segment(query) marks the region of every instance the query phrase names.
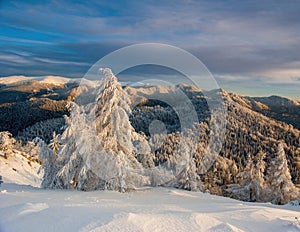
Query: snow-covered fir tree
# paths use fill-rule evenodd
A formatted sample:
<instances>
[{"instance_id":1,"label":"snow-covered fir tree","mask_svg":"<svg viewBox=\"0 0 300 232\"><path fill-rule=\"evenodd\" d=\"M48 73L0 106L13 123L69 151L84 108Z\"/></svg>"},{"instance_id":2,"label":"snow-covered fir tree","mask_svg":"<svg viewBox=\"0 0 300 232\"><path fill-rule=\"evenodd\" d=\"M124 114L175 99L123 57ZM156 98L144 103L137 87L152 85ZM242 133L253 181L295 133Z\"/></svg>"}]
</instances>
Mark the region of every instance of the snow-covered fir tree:
<instances>
[{"instance_id":1,"label":"snow-covered fir tree","mask_svg":"<svg viewBox=\"0 0 300 232\"><path fill-rule=\"evenodd\" d=\"M268 200L275 204L284 204L292 200L294 200L300 197L298 188L296 188L291 180L290 172L288 166L283 143L279 143L277 152L274 157L271 161L269 167L267 171L267 178L268 196Z\"/></svg>"},{"instance_id":2,"label":"snow-covered fir tree","mask_svg":"<svg viewBox=\"0 0 300 232\"><path fill-rule=\"evenodd\" d=\"M265 195L265 174L266 165L264 160L266 156L266 154L262 152L260 152L256 155L255 160L255 161L253 173L253 183L255 191L253 196L251 200L254 201L264 201Z\"/></svg>"},{"instance_id":3,"label":"snow-covered fir tree","mask_svg":"<svg viewBox=\"0 0 300 232\"><path fill-rule=\"evenodd\" d=\"M143 168L136 158L139 153L146 155L151 152L148 144L144 137L136 133L130 123L128 116L130 112L130 100L123 90L121 85L109 69L102 70L104 75L99 86L93 90L96 97L94 101L84 105L79 105L75 103L70 103L70 117L66 117L66 121L68 125L62 136L62 145L57 157L54 161L54 165L57 172L53 179L45 181L45 187L56 188L75 188L81 190L109 189L123 192L134 188L138 185L149 184L149 178L145 177L143 172ZM46 177L52 178L51 174ZM53 162L52 158L49 162Z\"/></svg>"}]
</instances>

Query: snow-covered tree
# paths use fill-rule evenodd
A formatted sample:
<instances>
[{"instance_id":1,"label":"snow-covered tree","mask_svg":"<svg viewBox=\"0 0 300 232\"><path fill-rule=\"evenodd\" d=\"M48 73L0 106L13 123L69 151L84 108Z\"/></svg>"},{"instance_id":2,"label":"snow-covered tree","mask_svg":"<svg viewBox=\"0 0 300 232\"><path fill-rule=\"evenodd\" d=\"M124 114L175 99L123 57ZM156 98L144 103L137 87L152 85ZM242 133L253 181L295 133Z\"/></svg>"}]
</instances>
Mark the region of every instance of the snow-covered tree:
<instances>
[{"instance_id":1,"label":"snow-covered tree","mask_svg":"<svg viewBox=\"0 0 300 232\"><path fill-rule=\"evenodd\" d=\"M267 183L269 200L275 204L284 204L292 200L299 198L299 190L296 188L291 180L290 172L288 166L283 143L279 143L277 152L274 157L271 161L269 167L267 171Z\"/></svg>"},{"instance_id":2,"label":"snow-covered tree","mask_svg":"<svg viewBox=\"0 0 300 232\"><path fill-rule=\"evenodd\" d=\"M62 133L61 140L62 144L58 156L56 165L57 167L57 173L50 186L48 187L57 188L76 188L78 183L78 172L77 168L79 168L82 161L82 159L79 155L77 151L76 136L78 137L82 136L86 136L84 129L84 113L77 104L73 103L69 103L68 107L70 111L70 116L64 118L66 119L67 127L63 134Z\"/></svg>"},{"instance_id":3,"label":"snow-covered tree","mask_svg":"<svg viewBox=\"0 0 300 232\"><path fill-rule=\"evenodd\" d=\"M160 178L166 182L161 183L161 180L156 180L153 182L166 186L171 186L192 191L196 191L200 189L200 179L196 165L195 158L195 154L198 146L197 136L192 129L188 129L184 131L185 132L172 134L166 137L166 141L159 150L160 152L164 152L165 154L156 153L156 159L159 163L159 166L154 169L152 175Z\"/></svg>"},{"instance_id":4,"label":"snow-covered tree","mask_svg":"<svg viewBox=\"0 0 300 232\"><path fill-rule=\"evenodd\" d=\"M253 172L253 166L254 166L252 157L250 155L247 160L247 162L246 166L242 172L238 173L237 177L239 183L237 184L232 184L228 185L227 192L229 192L230 196L236 198L241 199L239 200L249 201L251 200L254 193L253 184L253 177L254 179Z\"/></svg>"},{"instance_id":5,"label":"snow-covered tree","mask_svg":"<svg viewBox=\"0 0 300 232\"><path fill-rule=\"evenodd\" d=\"M252 183L255 191L254 194L253 196L252 194L252 201L263 201L265 197L264 195L265 193L265 176L264 174L266 166L264 160L266 156L266 154L262 152L260 152L256 155L255 160L257 162L255 162L253 170L253 179Z\"/></svg>"},{"instance_id":6,"label":"snow-covered tree","mask_svg":"<svg viewBox=\"0 0 300 232\"><path fill-rule=\"evenodd\" d=\"M13 148L16 141L12 136L12 134L11 133L7 131L2 131L4 132L0 132L0 151L6 158L9 154L10 156L13 152Z\"/></svg>"},{"instance_id":7,"label":"snow-covered tree","mask_svg":"<svg viewBox=\"0 0 300 232\"><path fill-rule=\"evenodd\" d=\"M130 112L130 99L123 90L121 85L109 69L102 70L104 76L99 85L90 96L96 96L95 100L83 105L79 105L75 103L70 103L70 117L66 117L66 121L68 125L62 136L62 145L55 162L57 172L53 179L46 181L51 188L74 188L87 191L98 189L104 189L117 190L123 192L134 188L138 185L149 184L149 179L143 175L143 168L136 158L140 153L150 152L150 149L144 137L136 133L130 123L128 116Z\"/></svg>"},{"instance_id":8,"label":"snow-covered tree","mask_svg":"<svg viewBox=\"0 0 300 232\"><path fill-rule=\"evenodd\" d=\"M266 154L261 152L256 155L255 160L250 156L248 157L246 166L244 170L237 174L238 184L232 184L228 185L227 193L228 191L232 197L237 198L241 200L248 201L262 201L265 195L264 190L265 192L264 186L265 182L264 178L265 164L264 159Z\"/></svg>"},{"instance_id":9,"label":"snow-covered tree","mask_svg":"<svg viewBox=\"0 0 300 232\"><path fill-rule=\"evenodd\" d=\"M198 182L200 178L199 177L197 172L195 160L193 156L193 155L196 150L197 144L195 140L194 136L190 130L186 135L187 136L181 136L181 141L180 146L178 150L177 157L175 152L175 161L176 165L175 174L176 179L175 180L175 186L179 187L180 188L192 191L196 191L199 190L198 187Z\"/></svg>"},{"instance_id":10,"label":"snow-covered tree","mask_svg":"<svg viewBox=\"0 0 300 232\"><path fill-rule=\"evenodd\" d=\"M56 155L53 151L53 150L49 148L47 144L41 139L39 138L35 138L34 142L35 142L39 149L38 153L38 157L42 164L41 168L43 169L43 180L41 186L41 187L46 188L50 186L54 177L55 176L57 171L56 162Z\"/></svg>"}]
</instances>

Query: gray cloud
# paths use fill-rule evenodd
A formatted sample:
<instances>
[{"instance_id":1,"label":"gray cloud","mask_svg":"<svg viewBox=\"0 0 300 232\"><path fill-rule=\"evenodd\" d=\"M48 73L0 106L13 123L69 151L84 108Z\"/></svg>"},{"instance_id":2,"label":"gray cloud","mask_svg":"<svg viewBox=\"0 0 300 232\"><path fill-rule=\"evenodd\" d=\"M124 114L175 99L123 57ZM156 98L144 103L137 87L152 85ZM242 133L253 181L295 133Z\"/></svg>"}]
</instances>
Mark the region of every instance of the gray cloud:
<instances>
[{"instance_id":1,"label":"gray cloud","mask_svg":"<svg viewBox=\"0 0 300 232\"><path fill-rule=\"evenodd\" d=\"M3 4L0 10L2 20L0 24L4 29L4 34L0 39L0 76L20 74L31 75L59 75L81 77L93 63L110 52L127 45L143 42L159 42L171 44L186 49L198 57L220 80L224 85L233 84L241 85L251 80L270 81L297 82L300 58L300 2L294 1L227 1L181 1L146 1L126 1L123 7L112 1L94 1L92 5L71 1L55 1L45 4L33 4L22 2Z\"/></svg>"}]
</instances>

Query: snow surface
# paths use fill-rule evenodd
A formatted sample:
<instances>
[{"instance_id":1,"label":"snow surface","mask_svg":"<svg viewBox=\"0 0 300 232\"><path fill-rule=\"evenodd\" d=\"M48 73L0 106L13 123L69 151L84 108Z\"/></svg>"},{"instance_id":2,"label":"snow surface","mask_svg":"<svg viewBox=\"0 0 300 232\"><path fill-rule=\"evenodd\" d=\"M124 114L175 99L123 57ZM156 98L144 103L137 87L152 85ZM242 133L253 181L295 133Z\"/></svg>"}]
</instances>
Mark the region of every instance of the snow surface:
<instances>
[{"instance_id":1,"label":"snow surface","mask_svg":"<svg viewBox=\"0 0 300 232\"><path fill-rule=\"evenodd\" d=\"M40 164L32 162L29 166L27 158L18 152L6 159L0 156L0 173L3 177L4 183L0 188L0 232L27 231L149 231L273 231L300 231L300 207L296 204L290 204L283 206L279 206L268 203L249 203L198 192L191 192L169 188L144 188L137 191L126 193L107 191L97 191L89 192L65 190L47 190L31 186L39 186L41 181L41 175L36 174Z\"/></svg>"},{"instance_id":2,"label":"snow surface","mask_svg":"<svg viewBox=\"0 0 300 232\"><path fill-rule=\"evenodd\" d=\"M19 184L30 185L35 187L39 187L41 183L42 173L38 174L38 171L41 165L35 162L31 162L25 157L20 154L20 152L17 152L12 155L8 156L7 160L2 157L0 157L0 175L2 176L4 183L14 183Z\"/></svg>"},{"instance_id":3,"label":"snow surface","mask_svg":"<svg viewBox=\"0 0 300 232\"><path fill-rule=\"evenodd\" d=\"M163 188L142 189L134 192L124 193L105 191L84 192L80 191L54 190L47 190L21 185L6 183L0 189L0 231L6 232L21 231L273 231L300 231L300 208L291 206L277 206L269 204L248 203L222 197L196 192L189 192L182 190Z\"/></svg>"}]
</instances>

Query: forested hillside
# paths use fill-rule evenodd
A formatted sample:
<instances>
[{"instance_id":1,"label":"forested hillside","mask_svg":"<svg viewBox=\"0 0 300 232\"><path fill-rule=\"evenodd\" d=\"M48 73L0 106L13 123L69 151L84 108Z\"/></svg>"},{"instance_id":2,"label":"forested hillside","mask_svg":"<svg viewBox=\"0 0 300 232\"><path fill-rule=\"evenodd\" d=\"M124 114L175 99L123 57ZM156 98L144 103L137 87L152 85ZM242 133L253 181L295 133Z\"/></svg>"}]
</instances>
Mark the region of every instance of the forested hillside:
<instances>
[{"instance_id":1,"label":"forested hillside","mask_svg":"<svg viewBox=\"0 0 300 232\"><path fill-rule=\"evenodd\" d=\"M256 163L259 158L263 154L263 161L266 166L263 171L264 178L266 179L267 169L271 168L273 159L278 151L278 144L282 143L287 158L287 162L291 175L293 183L300 183L300 131L290 125L272 119L254 111L246 98L233 94L222 91L228 111L226 137L220 155L215 163L206 174L200 176L201 181L204 183L204 188L209 190L214 193L221 195L233 195L228 193L227 189L228 185L240 183L238 174L245 170L249 161L252 160ZM132 123L136 130L149 134L148 127L153 120L160 120L166 123L166 127L169 133L165 141L159 149L155 151L157 164L170 163L174 152L179 143L180 137L178 133L180 130L179 121L177 116L171 107L151 100L147 102L144 101L142 105L135 106L131 117ZM191 89L183 88L196 107L200 124L200 142L193 156L197 167L199 167L209 139L209 110L202 92L191 91ZM143 96L143 89L139 93L138 89L136 92Z\"/></svg>"},{"instance_id":2,"label":"forested hillside","mask_svg":"<svg viewBox=\"0 0 300 232\"><path fill-rule=\"evenodd\" d=\"M171 87L159 86L126 87L122 89L120 84L114 79L108 79L106 86L110 86L108 90L100 86L99 89L93 89L98 100L96 106L88 105L84 108L75 105L71 107L69 102L74 100L76 95L82 91L76 83L51 86L36 82L30 82L23 86L16 84L12 86L3 85L0 93L4 97L0 106L1 115L0 126L1 131L10 131L15 138L24 144L38 137L43 140L35 140L42 150L54 157L62 152L64 159L59 161L58 166L52 177L58 181L49 183L44 186L78 186L84 190L97 189L100 185L110 189L126 191L127 186L132 189L134 185L121 183L125 177L119 176L114 183L114 176L110 183L97 179L93 170L88 172L88 166L82 175L77 167L84 167L84 158L78 153L77 163L73 163L75 158L76 148L72 147L76 140L80 140L79 144L90 144L93 148L96 143L85 138L81 133L91 133L92 127L84 120L93 118L94 114L98 115L94 120L98 126L110 117L121 118L120 127L125 127L124 134L117 133L121 140L125 140L127 145L122 144L112 135L116 132L105 129L117 127L108 120L103 129L97 128L97 132L102 139L99 147L110 147L110 152L131 167L151 169L152 173L150 179L141 182L154 186L161 185L193 190L209 191L215 194L232 197L248 201L272 201L278 204L297 198L297 189L293 186L300 183L300 131L295 128L299 123L297 119L299 112L297 102L277 97L271 101L275 97L265 98L254 98L244 97L221 90L214 90L210 92L202 92L195 87L180 85ZM227 121L225 139L220 154L212 166L205 173L201 173L202 162L211 136L211 114L206 100L217 93L221 95L227 110ZM166 99L174 97L168 95L175 91L182 91L188 98L180 103L184 108L187 101L191 102L196 111L199 123L195 127L196 133L188 132L187 136L182 136L182 126L180 120L173 107L162 100L158 95L163 95ZM70 180L61 172L54 174L65 165L69 166L61 170L76 173ZM120 109L116 107L114 116L107 113L104 108L112 110L116 105L120 105ZM56 144L55 153L46 147L49 143ZM148 147L146 153L140 153L141 145ZM187 166L178 170L178 164L184 161ZM275 120L283 112L289 116ZM50 161L41 156L41 161L45 164ZM85 181L93 176L94 180L92 184ZM124 111L130 115L126 124ZM63 115L70 115L69 109L73 109L70 117L63 118ZM293 125L281 121L288 121L293 118ZM281 192L276 192L272 186L276 186ZM14 140L17 147L22 147L20 143ZM188 155L182 161L182 153ZM273 103L280 102L281 108ZM106 138L105 132L112 136ZM115 140L115 145L108 145ZM143 171L145 176L151 174ZM122 96L120 100L114 96ZM159 127L152 125L157 122ZM71 179L72 185L67 184ZM93 154L100 149L96 148Z\"/></svg>"}]
</instances>

